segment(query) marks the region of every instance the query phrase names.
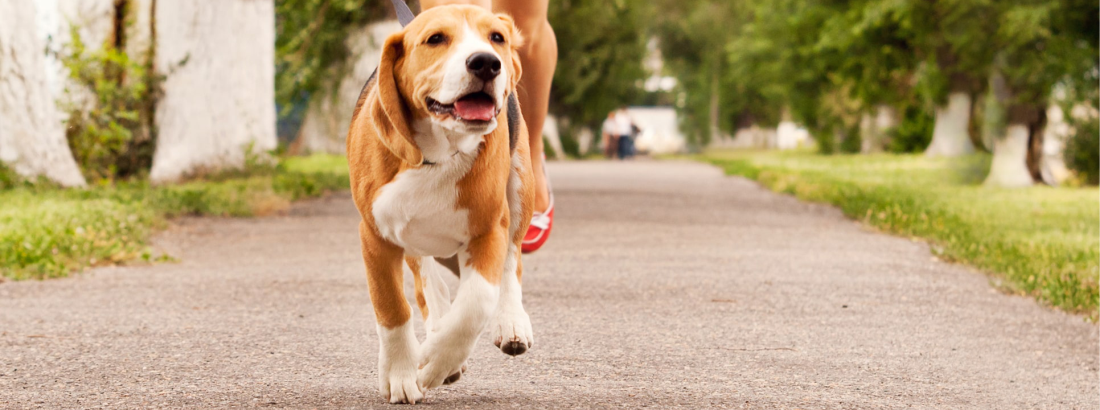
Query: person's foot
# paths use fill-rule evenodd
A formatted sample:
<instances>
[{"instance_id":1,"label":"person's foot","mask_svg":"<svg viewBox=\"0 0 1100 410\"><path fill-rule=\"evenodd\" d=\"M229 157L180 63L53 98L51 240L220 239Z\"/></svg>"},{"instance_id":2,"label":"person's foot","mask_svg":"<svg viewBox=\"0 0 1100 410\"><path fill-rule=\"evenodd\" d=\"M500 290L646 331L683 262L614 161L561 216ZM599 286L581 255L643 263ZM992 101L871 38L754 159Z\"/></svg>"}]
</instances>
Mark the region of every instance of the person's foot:
<instances>
[{"instance_id":1,"label":"person's foot","mask_svg":"<svg viewBox=\"0 0 1100 410\"><path fill-rule=\"evenodd\" d=\"M533 216L527 232L523 240L521 248L523 253L531 253L536 251L541 248L548 238L553 224L553 204L551 198L551 205L543 212L535 212Z\"/></svg>"},{"instance_id":2,"label":"person's foot","mask_svg":"<svg viewBox=\"0 0 1100 410\"><path fill-rule=\"evenodd\" d=\"M521 248L523 253L531 253L537 251L547 240L552 227L553 217L553 198L549 182L545 170L545 155L539 157L541 163L534 164L536 193L534 204L536 210L523 240Z\"/></svg>"}]
</instances>

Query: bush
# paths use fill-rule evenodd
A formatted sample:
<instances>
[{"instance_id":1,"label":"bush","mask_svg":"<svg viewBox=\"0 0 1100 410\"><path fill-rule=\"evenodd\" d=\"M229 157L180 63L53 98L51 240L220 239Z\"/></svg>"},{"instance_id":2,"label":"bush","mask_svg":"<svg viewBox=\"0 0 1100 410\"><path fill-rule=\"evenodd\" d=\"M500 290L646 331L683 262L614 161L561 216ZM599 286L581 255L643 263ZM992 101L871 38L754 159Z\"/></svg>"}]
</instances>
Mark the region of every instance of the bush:
<instances>
[{"instance_id":1,"label":"bush","mask_svg":"<svg viewBox=\"0 0 1100 410\"><path fill-rule=\"evenodd\" d=\"M850 130L842 141L840 141L839 148L840 152L845 153L860 153L862 146L862 136L857 130Z\"/></svg>"},{"instance_id":2,"label":"bush","mask_svg":"<svg viewBox=\"0 0 1100 410\"><path fill-rule=\"evenodd\" d=\"M1066 166L1078 173L1089 185L1097 185L1100 181L1100 128L1100 119L1092 118L1087 121L1082 121L1075 124L1076 132L1067 141L1064 153Z\"/></svg>"},{"instance_id":3,"label":"bush","mask_svg":"<svg viewBox=\"0 0 1100 410\"><path fill-rule=\"evenodd\" d=\"M0 190L10 189L18 185L22 182L22 178L16 173L5 165L4 163L0 162Z\"/></svg>"},{"instance_id":4,"label":"bush","mask_svg":"<svg viewBox=\"0 0 1100 410\"><path fill-rule=\"evenodd\" d=\"M91 181L144 176L150 168L155 147L156 134L152 116L164 77L155 73L150 64L139 63L118 47L106 45L95 51L88 51L76 27L71 30L73 40L60 55L60 59L70 73L72 87L66 89L66 101L61 104L68 115L67 139L72 152L84 175Z\"/></svg>"},{"instance_id":5,"label":"bush","mask_svg":"<svg viewBox=\"0 0 1100 410\"><path fill-rule=\"evenodd\" d=\"M888 138L887 151L895 153L914 153L923 151L930 143L934 127L934 117L918 106L912 105L902 110L902 117L899 124L888 132Z\"/></svg>"}]
</instances>

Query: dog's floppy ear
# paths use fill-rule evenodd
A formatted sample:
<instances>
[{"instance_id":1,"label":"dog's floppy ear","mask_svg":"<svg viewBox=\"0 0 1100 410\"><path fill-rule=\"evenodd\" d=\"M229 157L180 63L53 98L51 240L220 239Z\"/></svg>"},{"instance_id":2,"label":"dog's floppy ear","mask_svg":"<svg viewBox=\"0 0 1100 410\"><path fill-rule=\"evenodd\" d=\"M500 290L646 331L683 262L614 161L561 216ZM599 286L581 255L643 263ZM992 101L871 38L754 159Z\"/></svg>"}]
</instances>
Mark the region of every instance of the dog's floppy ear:
<instances>
[{"instance_id":1,"label":"dog's floppy ear","mask_svg":"<svg viewBox=\"0 0 1100 410\"><path fill-rule=\"evenodd\" d=\"M385 41L378 70L374 93L367 103L377 134L384 146L390 150L395 156L412 165L420 165L423 161L422 153L416 145L410 130L408 109L397 87L394 68L396 61L404 55L404 31L390 35Z\"/></svg>"},{"instance_id":2,"label":"dog's floppy ear","mask_svg":"<svg viewBox=\"0 0 1100 410\"><path fill-rule=\"evenodd\" d=\"M510 79L510 85L512 90L516 90L516 86L522 76L522 68L519 55L519 49L524 45L524 40L521 34L515 25L514 20L511 16L504 14L495 15L506 24L505 25L511 30L510 36L511 40L510 44L511 52L511 62L513 75Z\"/></svg>"}]
</instances>

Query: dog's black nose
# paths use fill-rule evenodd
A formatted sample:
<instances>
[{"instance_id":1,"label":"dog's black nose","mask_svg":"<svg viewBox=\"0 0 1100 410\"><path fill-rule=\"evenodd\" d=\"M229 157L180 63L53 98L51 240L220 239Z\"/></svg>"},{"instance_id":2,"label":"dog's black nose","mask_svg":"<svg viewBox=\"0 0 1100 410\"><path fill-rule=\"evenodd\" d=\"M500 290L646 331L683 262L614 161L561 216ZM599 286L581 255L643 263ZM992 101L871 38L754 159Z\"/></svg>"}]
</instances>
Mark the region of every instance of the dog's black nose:
<instances>
[{"instance_id":1,"label":"dog's black nose","mask_svg":"<svg viewBox=\"0 0 1100 410\"><path fill-rule=\"evenodd\" d=\"M485 52L479 52L470 56L466 61L466 65L469 72L484 81L491 81L499 75L501 68L501 61L493 54Z\"/></svg>"}]
</instances>

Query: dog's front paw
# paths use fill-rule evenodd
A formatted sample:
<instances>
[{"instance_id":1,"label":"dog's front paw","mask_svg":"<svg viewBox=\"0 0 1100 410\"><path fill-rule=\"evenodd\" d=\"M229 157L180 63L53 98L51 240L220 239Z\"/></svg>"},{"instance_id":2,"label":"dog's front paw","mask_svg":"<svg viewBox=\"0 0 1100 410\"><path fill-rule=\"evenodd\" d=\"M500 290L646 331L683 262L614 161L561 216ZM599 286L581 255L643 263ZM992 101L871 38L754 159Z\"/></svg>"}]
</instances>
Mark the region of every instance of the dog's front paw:
<instances>
[{"instance_id":1,"label":"dog's front paw","mask_svg":"<svg viewBox=\"0 0 1100 410\"><path fill-rule=\"evenodd\" d=\"M415 404L422 401L424 396L417 383L417 374L415 366L410 362L402 366L387 366L381 370L379 380L380 385L379 388L384 397L391 403L396 404L402 403L409 404Z\"/></svg>"},{"instance_id":2,"label":"dog's front paw","mask_svg":"<svg viewBox=\"0 0 1100 410\"><path fill-rule=\"evenodd\" d=\"M466 361L471 349L469 347L437 338L429 337L422 348L422 359L417 375L419 385L424 391L446 384L450 384L458 380L464 370Z\"/></svg>"},{"instance_id":3,"label":"dog's front paw","mask_svg":"<svg viewBox=\"0 0 1100 410\"><path fill-rule=\"evenodd\" d=\"M513 356L522 354L532 347L534 341L532 328L528 314L522 310L503 310L498 312L490 325L491 336L494 344L504 353Z\"/></svg>"}]
</instances>

